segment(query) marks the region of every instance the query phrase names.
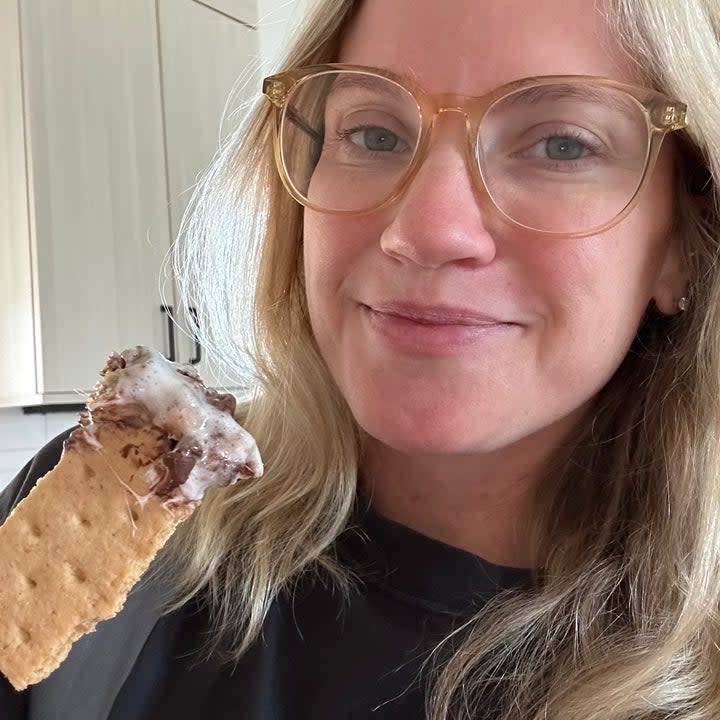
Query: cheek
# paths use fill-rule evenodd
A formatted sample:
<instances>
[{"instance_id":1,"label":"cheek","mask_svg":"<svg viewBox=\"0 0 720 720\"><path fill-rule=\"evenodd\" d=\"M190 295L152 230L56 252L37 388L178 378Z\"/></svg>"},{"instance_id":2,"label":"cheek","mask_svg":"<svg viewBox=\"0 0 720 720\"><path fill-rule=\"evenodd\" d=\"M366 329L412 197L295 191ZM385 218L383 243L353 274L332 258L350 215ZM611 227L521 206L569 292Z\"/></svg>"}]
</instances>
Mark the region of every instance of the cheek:
<instances>
[{"instance_id":1,"label":"cheek","mask_svg":"<svg viewBox=\"0 0 720 720\"><path fill-rule=\"evenodd\" d=\"M304 268L307 302L313 331L326 362L331 365L335 338L342 332L343 318L347 305L346 289L354 274L359 272L365 247L351 219L339 219L335 217L306 211L304 225Z\"/></svg>"},{"instance_id":2,"label":"cheek","mask_svg":"<svg viewBox=\"0 0 720 720\"><path fill-rule=\"evenodd\" d=\"M562 334L566 353L584 355L590 346L596 348L614 340L619 347L630 342L651 299L656 263L649 264L623 237L608 236L587 241L574 241L578 244L565 253L560 246L544 256L542 261L536 265L535 287L540 288L544 307L543 320L549 327L544 328L547 342L556 343ZM553 349L556 354L559 348L556 344Z\"/></svg>"},{"instance_id":3,"label":"cheek","mask_svg":"<svg viewBox=\"0 0 720 720\"><path fill-rule=\"evenodd\" d=\"M332 241L327 223L321 218L310 212L306 212L304 227L303 255L305 282L307 298L311 316L316 316L322 309L326 303L326 298L332 287L336 286L343 273L343 261L340 244Z\"/></svg>"},{"instance_id":4,"label":"cheek","mask_svg":"<svg viewBox=\"0 0 720 720\"><path fill-rule=\"evenodd\" d=\"M540 357L547 360L547 368L553 366L559 379L563 373L581 383L584 376L608 379L623 359L635 336L644 314L656 294L667 250L671 216L667 208L671 199L660 194L651 195L652 200L641 204L622 222L601 236L555 243L535 253L536 262L527 264L533 276L527 281L541 290L545 308Z\"/></svg>"},{"instance_id":5,"label":"cheek","mask_svg":"<svg viewBox=\"0 0 720 720\"><path fill-rule=\"evenodd\" d=\"M537 278L551 278L562 290L564 297L560 301L570 314L583 315L590 326L622 329L637 326L648 305L657 293L669 248L669 238L673 222L674 190L672 178L672 154L668 147L660 156L655 170L636 205L625 219L601 235L573 240L551 241L542 247L533 244L535 261L528 266L538 269Z\"/></svg>"}]
</instances>

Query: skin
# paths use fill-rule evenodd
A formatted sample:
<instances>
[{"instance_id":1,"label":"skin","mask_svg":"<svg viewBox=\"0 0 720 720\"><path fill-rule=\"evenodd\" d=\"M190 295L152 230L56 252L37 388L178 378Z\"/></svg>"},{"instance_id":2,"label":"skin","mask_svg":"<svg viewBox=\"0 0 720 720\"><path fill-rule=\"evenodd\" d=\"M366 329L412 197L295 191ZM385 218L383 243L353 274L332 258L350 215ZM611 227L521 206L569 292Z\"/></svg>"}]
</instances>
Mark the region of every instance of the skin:
<instances>
[{"instance_id":1,"label":"skin","mask_svg":"<svg viewBox=\"0 0 720 720\"><path fill-rule=\"evenodd\" d=\"M528 567L533 556L524 529L532 510L532 494L546 461L587 416L593 399L626 355L646 307L654 301L663 313L674 313L685 282L677 245L670 236L672 197L672 147L667 142L637 207L622 222L602 234L581 239L551 239L511 226L499 219L473 181L466 161L464 121L458 113L446 113L437 120L428 157L409 188L393 205L365 216L340 217L305 210L304 265L311 325L326 363L370 442L362 476L377 511L420 532L503 565ZM479 95L515 79L544 74L590 74L642 85L642 80L617 45L592 0L456 0L450 3L428 0L365 0L344 42L339 61L386 68L413 76L426 91ZM397 315L393 303L408 303L428 314L460 308L495 320L459 344L453 328L434 330Z\"/></svg>"}]
</instances>

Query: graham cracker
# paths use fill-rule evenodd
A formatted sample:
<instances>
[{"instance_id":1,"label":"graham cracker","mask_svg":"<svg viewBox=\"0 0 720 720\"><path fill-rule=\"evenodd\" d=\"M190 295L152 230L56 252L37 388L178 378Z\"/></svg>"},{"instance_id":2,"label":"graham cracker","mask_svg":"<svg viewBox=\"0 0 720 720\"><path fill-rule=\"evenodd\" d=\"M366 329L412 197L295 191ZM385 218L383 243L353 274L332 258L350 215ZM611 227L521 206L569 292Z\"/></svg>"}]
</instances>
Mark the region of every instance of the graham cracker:
<instances>
[{"instance_id":1,"label":"graham cracker","mask_svg":"<svg viewBox=\"0 0 720 720\"><path fill-rule=\"evenodd\" d=\"M98 448L79 442L67 442L58 466L45 475L14 510L0 530L0 670L18 691L45 678L66 658L74 641L94 629L98 622L118 614L130 591L179 523L192 513L192 507L173 507L148 492L150 463L167 448L167 440L160 430L100 425L97 432Z\"/></svg>"}]
</instances>

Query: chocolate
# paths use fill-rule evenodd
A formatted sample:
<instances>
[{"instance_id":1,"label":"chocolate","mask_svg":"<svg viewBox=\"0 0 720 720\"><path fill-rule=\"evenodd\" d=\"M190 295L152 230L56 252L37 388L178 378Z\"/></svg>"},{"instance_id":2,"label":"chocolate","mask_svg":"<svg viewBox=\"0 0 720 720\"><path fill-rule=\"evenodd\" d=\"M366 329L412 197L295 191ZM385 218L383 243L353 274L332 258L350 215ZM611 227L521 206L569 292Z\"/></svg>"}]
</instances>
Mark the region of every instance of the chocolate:
<instances>
[{"instance_id":1,"label":"chocolate","mask_svg":"<svg viewBox=\"0 0 720 720\"><path fill-rule=\"evenodd\" d=\"M209 388L208 391L208 401L221 411L230 413L230 414L234 415L236 408L236 400L234 396L228 393L221 393Z\"/></svg>"},{"instance_id":2,"label":"chocolate","mask_svg":"<svg viewBox=\"0 0 720 720\"><path fill-rule=\"evenodd\" d=\"M202 456L203 452L201 446L192 440L188 443L179 443L174 449L163 456L162 461L168 470L168 475L153 488L154 492L161 496L168 496L172 490L186 482L195 465Z\"/></svg>"}]
</instances>

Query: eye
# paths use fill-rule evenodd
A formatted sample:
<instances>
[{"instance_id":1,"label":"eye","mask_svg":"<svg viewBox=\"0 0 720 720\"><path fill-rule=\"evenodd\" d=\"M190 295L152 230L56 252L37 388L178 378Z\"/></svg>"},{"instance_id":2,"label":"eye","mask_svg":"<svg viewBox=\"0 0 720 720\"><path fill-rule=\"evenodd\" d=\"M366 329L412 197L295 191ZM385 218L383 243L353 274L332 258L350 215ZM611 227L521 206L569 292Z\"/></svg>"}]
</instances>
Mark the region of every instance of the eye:
<instances>
[{"instance_id":1,"label":"eye","mask_svg":"<svg viewBox=\"0 0 720 720\"><path fill-rule=\"evenodd\" d=\"M548 158L555 160L576 160L583 156L588 150L587 146L582 142L576 138L565 136L553 136L545 139L545 152Z\"/></svg>"},{"instance_id":2,"label":"eye","mask_svg":"<svg viewBox=\"0 0 720 720\"><path fill-rule=\"evenodd\" d=\"M385 152L390 152L396 150L402 150L403 143L397 135L391 131L385 128L376 126L369 126L365 127L350 129L344 133L350 140L354 144L372 151Z\"/></svg>"}]
</instances>

